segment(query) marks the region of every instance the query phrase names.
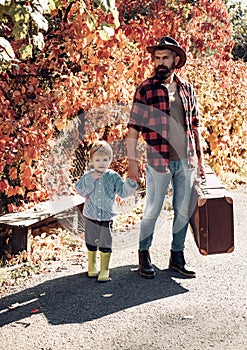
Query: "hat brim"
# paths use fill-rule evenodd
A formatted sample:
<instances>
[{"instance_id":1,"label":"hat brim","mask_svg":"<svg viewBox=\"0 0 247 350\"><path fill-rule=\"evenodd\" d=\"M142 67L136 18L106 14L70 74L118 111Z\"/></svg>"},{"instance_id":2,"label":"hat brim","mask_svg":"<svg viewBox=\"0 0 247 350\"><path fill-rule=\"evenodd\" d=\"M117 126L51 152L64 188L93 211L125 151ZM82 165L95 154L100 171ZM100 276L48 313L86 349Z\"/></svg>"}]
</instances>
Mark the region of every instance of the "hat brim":
<instances>
[{"instance_id":1,"label":"hat brim","mask_svg":"<svg viewBox=\"0 0 247 350\"><path fill-rule=\"evenodd\" d=\"M156 50L163 50L168 49L176 52L177 54L180 58L180 60L176 67L176 68L180 68L184 66L186 62L186 54L184 50L180 47L179 46L171 45L167 44L169 45L161 45L149 46L147 47L148 53L149 51L153 55Z\"/></svg>"}]
</instances>

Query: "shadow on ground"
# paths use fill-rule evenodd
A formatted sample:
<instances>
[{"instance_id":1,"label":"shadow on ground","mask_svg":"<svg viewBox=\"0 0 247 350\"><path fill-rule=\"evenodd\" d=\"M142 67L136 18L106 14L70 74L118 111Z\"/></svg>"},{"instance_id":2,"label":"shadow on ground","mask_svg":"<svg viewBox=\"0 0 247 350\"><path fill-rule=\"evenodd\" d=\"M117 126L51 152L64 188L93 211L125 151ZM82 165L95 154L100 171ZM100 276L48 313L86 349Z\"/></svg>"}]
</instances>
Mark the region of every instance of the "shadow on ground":
<instances>
[{"instance_id":1,"label":"shadow on ground","mask_svg":"<svg viewBox=\"0 0 247 350\"><path fill-rule=\"evenodd\" d=\"M122 266L111 270L112 281L105 283L98 283L96 279L89 279L86 273L82 273L63 277L47 281L36 286L6 297L0 300L0 326L14 322L19 322L24 319L31 316L32 312L41 313L46 317L49 323L53 325L77 323L81 323L100 318L107 315L135 306L152 301L177 295L189 291L173 280L170 270L160 270L155 266L157 274L155 278L150 280L141 278L135 270L133 266ZM8 308L12 305L18 307L11 310ZM24 323L29 326L27 318Z\"/></svg>"}]
</instances>

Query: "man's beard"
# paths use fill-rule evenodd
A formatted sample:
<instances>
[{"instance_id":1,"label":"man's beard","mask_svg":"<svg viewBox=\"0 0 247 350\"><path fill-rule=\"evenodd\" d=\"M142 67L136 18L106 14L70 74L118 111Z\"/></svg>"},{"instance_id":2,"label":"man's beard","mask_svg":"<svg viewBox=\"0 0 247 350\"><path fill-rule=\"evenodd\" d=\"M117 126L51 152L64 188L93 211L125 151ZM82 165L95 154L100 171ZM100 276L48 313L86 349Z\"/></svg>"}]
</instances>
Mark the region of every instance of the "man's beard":
<instances>
[{"instance_id":1,"label":"man's beard","mask_svg":"<svg viewBox=\"0 0 247 350\"><path fill-rule=\"evenodd\" d=\"M155 70L156 75L159 79L160 81L164 81L170 76L173 71L175 67L175 63L173 63L171 68L170 69L166 66L162 65L157 66Z\"/></svg>"}]
</instances>

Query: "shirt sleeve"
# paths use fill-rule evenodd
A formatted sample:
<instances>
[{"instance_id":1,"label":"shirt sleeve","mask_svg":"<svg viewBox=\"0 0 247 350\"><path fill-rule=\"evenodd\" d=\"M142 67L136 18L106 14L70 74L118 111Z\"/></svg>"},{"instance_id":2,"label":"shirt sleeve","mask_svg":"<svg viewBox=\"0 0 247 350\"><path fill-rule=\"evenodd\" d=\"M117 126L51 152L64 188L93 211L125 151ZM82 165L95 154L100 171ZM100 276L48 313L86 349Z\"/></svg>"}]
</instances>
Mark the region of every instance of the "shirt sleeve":
<instances>
[{"instance_id":1,"label":"shirt sleeve","mask_svg":"<svg viewBox=\"0 0 247 350\"><path fill-rule=\"evenodd\" d=\"M126 198L133 194L135 190L139 187L138 183L129 179L126 179L126 181L123 181L119 174L116 174L116 193L121 199Z\"/></svg>"},{"instance_id":2,"label":"shirt sleeve","mask_svg":"<svg viewBox=\"0 0 247 350\"><path fill-rule=\"evenodd\" d=\"M131 110L130 115L129 123L128 124L128 128L132 127L138 131L142 131L145 124L145 118L147 121L147 115L148 111L146 97L146 93L145 89L141 84L137 89L135 93Z\"/></svg>"},{"instance_id":3,"label":"shirt sleeve","mask_svg":"<svg viewBox=\"0 0 247 350\"><path fill-rule=\"evenodd\" d=\"M76 190L81 196L86 197L94 190L94 185L95 179L91 176L91 172L86 172L75 185L75 188Z\"/></svg>"}]
</instances>

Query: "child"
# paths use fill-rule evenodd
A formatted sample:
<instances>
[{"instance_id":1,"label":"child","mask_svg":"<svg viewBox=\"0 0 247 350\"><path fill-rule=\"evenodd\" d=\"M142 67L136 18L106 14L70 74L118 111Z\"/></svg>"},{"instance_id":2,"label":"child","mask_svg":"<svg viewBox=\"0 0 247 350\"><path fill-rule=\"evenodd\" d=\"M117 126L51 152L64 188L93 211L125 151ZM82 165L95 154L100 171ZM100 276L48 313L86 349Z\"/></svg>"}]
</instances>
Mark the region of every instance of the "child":
<instances>
[{"instance_id":1,"label":"child","mask_svg":"<svg viewBox=\"0 0 247 350\"><path fill-rule=\"evenodd\" d=\"M112 250L112 238L111 233L113 218L116 214L113 210L116 195L122 198L126 198L132 194L138 186L137 182L128 179L124 182L118 173L112 170L108 169L113 157L113 152L111 147L106 141L97 141L92 147L90 151L90 159L93 169L87 171L75 185L77 192L82 196L86 198L83 213L85 217L85 240L88 251L88 277L98 277L99 282L110 281L109 272L109 263ZM99 248L100 254L100 271L99 276L96 261L97 248Z\"/></svg>"}]
</instances>

